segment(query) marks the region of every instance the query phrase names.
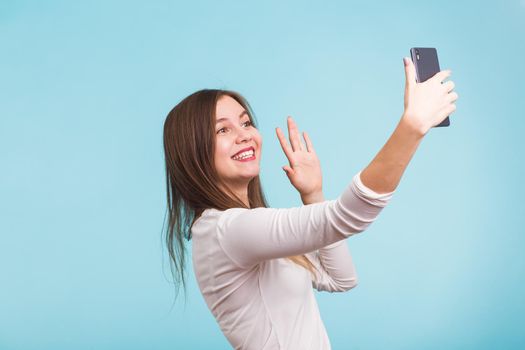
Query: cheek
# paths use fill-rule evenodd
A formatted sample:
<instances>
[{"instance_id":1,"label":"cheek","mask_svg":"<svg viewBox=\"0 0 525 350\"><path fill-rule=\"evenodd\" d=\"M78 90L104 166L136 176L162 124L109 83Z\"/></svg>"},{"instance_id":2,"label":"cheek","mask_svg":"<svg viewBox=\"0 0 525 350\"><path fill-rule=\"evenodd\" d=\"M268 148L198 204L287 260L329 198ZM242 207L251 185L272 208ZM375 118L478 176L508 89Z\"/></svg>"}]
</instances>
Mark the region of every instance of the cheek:
<instances>
[{"instance_id":1,"label":"cheek","mask_svg":"<svg viewBox=\"0 0 525 350\"><path fill-rule=\"evenodd\" d=\"M219 140L216 142L215 149L215 161L223 159L222 160L226 157L230 158L229 154L231 150L230 148L230 144L226 142L223 141L225 140Z\"/></svg>"},{"instance_id":2,"label":"cheek","mask_svg":"<svg viewBox=\"0 0 525 350\"><path fill-rule=\"evenodd\" d=\"M261 135L257 132L258 133L254 134L254 139L259 146L259 150L263 149L262 148L263 142Z\"/></svg>"}]
</instances>

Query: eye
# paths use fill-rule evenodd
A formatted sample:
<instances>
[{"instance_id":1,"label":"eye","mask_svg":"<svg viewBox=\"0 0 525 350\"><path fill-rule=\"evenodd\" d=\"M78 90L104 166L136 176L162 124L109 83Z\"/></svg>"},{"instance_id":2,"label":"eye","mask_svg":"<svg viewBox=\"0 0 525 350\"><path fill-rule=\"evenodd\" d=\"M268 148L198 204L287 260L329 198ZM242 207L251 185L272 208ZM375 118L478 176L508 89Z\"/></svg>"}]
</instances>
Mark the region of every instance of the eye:
<instances>
[{"instance_id":1,"label":"eye","mask_svg":"<svg viewBox=\"0 0 525 350\"><path fill-rule=\"evenodd\" d=\"M242 122L243 126L245 124L247 124L247 126L253 126L253 124L249 119L247 122L246 120L243 124ZM217 134L220 134L221 132L222 131L229 128L225 127L223 128L222 128L218 130L217 129Z\"/></svg>"}]
</instances>

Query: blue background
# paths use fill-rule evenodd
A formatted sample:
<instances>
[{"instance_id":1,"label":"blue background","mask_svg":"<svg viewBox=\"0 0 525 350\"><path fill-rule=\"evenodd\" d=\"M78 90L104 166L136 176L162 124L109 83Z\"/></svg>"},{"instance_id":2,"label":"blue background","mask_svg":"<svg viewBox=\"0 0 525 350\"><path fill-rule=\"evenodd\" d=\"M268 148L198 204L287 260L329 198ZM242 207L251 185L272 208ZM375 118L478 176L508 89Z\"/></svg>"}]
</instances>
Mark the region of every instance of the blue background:
<instances>
[{"instance_id":1,"label":"blue background","mask_svg":"<svg viewBox=\"0 0 525 350\"><path fill-rule=\"evenodd\" d=\"M347 240L359 275L359 286L347 293L316 293L323 319L334 349L516 349L525 347L524 218L524 161L525 0L481 2L423 1L258 2L206 1L178 2L84 1L1 1L0 9L0 349L226 349L230 348L198 290L189 259L187 306L182 295L172 307L174 294L161 235L166 206L162 127L168 111L184 97L201 88L225 88L240 91L253 106L264 139L261 176L271 207L293 207L302 202L280 167L288 163L275 135L275 127L286 129L286 115L291 115L311 136L323 168L325 198L335 200L358 170L364 169L387 140L403 112L404 72L402 60L413 46L437 47L442 69L451 69L459 99L449 127L432 129L418 149L388 207L368 230Z\"/></svg>"}]
</instances>

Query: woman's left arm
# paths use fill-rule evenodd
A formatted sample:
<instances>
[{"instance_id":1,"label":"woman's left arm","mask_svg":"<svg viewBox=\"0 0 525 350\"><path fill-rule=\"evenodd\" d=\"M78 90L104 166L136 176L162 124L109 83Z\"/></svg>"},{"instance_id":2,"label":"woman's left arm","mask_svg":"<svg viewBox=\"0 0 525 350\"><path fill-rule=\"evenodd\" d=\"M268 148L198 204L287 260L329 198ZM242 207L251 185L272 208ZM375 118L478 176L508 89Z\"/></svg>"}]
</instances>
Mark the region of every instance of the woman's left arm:
<instances>
[{"instance_id":1,"label":"woman's left arm","mask_svg":"<svg viewBox=\"0 0 525 350\"><path fill-rule=\"evenodd\" d=\"M312 287L319 291L338 292L344 292L354 288L357 284L358 278L346 240L342 240L306 254L305 255L316 268L315 274L315 278L312 278Z\"/></svg>"},{"instance_id":2,"label":"woman's left arm","mask_svg":"<svg viewBox=\"0 0 525 350\"><path fill-rule=\"evenodd\" d=\"M357 285L357 276L353 262L346 241L342 240L309 253L305 255L315 267L315 278L312 278L312 287L319 291L336 292L344 292L349 290ZM307 197L301 196L304 205L322 202L325 200L322 191Z\"/></svg>"},{"instance_id":3,"label":"woman's left arm","mask_svg":"<svg viewBox=\"0 0 525 350\"><path fill-rule=\"evenodd\" d=\"M281 130L276 128L277 136L284 152L289 161L289 166L282 166L292 184L299 192L304 205L323 202L325 200L322 190L322 175L320 163L308 134L303 132L306 148L302 144L299 131L292 118L288 116L287 121L291 147L287 142ZM312 280L312 287L320 291L337 292L344 292L356 286L357 282L357 276L347 244L342 240L306 254L305 255L315 267L315 276Z\"/></svg>"},{"instance_id":4,"label":"woman's left arm","mask_svg":"<svg viewBox=\"0 0 525 350\"><path fill-rule=\"evenodd\" d=\"M285 154L291 165L283 167L291 183L300 192L302 203L306 205L325 201L322 189L322 174L319 160L307 132L303 133L306 144L306 149L302 144L297 126L291 117L287 117L291 147L287 142L281 130L276 128L277 136ZM314 288L320 291L337 292L347 291L357 285L357 276L350 252L345 240L342 240L318 249L305 255L317 269L316 277L311 280ZM359 175L355 184L361 193L372 200L382 200L390 196L393 192L378 194L363 184Z\"/></svg>"},{"instance_id":5,"label":"woman's left arm","mask_svg":"<svg viewBox=\"0 0 525 350\"><path fill-rule=\"evenodd\" d=\"M319 291L338 292L343 292L355 287L357 285L358 279L355 268L346 240L342 240L318 249L305 255L317 269L316 277L312 279L312 286ZM364 185L360 180L358 175L356 185L362 194L371 199L376 200L383 200L392 194L393 192L382 194L377 193ZM325 201L324 197L322 193L318 193L316 196L310 197L310 200L302 200L305 205Z\"/></svg>"}]
</instances>

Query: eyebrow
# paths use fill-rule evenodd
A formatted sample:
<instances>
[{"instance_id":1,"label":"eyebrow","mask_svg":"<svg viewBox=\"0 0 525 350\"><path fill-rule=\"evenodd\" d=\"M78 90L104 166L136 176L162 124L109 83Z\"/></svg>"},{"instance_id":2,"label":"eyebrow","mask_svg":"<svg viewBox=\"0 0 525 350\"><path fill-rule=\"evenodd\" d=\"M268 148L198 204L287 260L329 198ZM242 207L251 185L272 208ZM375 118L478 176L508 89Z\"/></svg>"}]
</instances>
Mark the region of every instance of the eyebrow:
<instances>
[{"instance_id":1,"label":"eyebrow","mask_svg":"<svg viewBox=\"0 0 525 350\"><path fill-rule=\"evenodd\" d=\"M216 124L222 121L227 120L229 119L224 117L223 117L218 119L217 118ZM247 116L248 114L246 110L245 110L239 115L239 119L244 115L246 114Z\"/></svg>"}]
</instances>

